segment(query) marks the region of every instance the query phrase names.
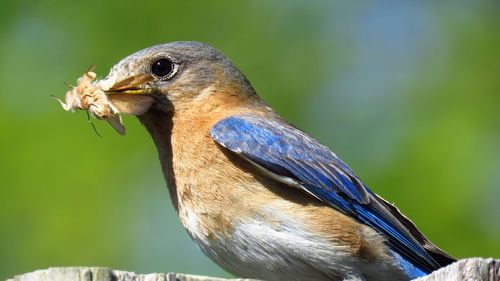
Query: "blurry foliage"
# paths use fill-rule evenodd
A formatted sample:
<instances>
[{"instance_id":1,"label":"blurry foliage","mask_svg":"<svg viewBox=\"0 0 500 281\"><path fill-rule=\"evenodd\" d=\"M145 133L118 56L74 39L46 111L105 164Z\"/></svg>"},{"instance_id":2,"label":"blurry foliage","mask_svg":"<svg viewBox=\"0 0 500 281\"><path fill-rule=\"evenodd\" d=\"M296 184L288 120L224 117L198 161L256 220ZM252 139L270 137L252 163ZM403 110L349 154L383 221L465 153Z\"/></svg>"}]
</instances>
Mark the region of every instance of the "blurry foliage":
<instances>
[{"instance_id":1,"label":"blurry foliage","mask_svg":"<svg viewBox=\"0 0 500 281\"><path fill-rule=\"evenodd\" d=\"M104 123L95 122L103 138L96 137L83 112L72 114L64 112L48 94L64 95L66 87L61 81L74 82L91 64L95 64L99 75L104 76L115 62L136 50L158 43L181 40L205 41L220 49L243 70L259 93L285 117L318 138L337 152L373 190L393 202L419 226L436 244L457 257L480 256L500 256L500 148L500 22L498 1L410 2L388 3L277 1L79 1L3 1L0 5L0 80L2 87L0 98L0 279L39 268L69 265L97 265L142 272L174 271L223 276L228 275L209 261L191 242L174 214L151 139L133 117L127 117L128 136L120 137Z\"/></svg>"}]
</instances>

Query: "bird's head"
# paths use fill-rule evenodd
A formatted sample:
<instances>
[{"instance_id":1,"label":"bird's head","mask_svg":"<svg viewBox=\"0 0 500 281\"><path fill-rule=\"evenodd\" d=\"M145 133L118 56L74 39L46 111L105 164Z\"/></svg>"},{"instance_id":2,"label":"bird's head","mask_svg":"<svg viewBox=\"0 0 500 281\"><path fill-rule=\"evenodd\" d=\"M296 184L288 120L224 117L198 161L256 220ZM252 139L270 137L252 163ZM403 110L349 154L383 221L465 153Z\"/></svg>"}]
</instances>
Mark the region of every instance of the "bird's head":
<instances>
[{"instance_id":1,"label":"bird's head","mask_svg":"<svg viewBox=\"0 0 500 281\"><path fill-rule=\"evenodd\" d=\"M206 102L219 92L229 91L234 98L243 95L255 95L249 83L241 73L221 52L206 44L197 42L173 42L150 47L137 52L125 58L112 67L108 76L101 80L97 81L98 86L109 94L110 99L118 108L120 112L141 115L147 112L151 107L157 110L165 111L177 111L192 107L194 103Z\"/></svg>"}]
</instances>

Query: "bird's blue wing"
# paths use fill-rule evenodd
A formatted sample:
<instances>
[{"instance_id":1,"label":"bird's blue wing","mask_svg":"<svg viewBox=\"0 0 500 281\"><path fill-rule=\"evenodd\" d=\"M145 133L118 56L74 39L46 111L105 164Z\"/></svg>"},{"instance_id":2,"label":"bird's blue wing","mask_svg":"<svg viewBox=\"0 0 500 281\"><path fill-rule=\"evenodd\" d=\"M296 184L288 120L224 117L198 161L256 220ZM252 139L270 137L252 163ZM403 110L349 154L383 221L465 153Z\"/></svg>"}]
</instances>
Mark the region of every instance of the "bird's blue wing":
<instances>
[{"instance_id":1,"label":"bird's blue wing","mask_svg":"<svg viewBox=\"0 0 500 281\"><path fill-rule=\"evenodd\" d=\"M250 115L228 117L218 122L211 130L211 136L220 145L261 167L279 176L290 178L308 193L338 210L375 229L386 237L389 245L393 251L416 267L428 273L454 260L432 245L416 228L413 224L394 207L370 191L356 176L350 168L325 146L303 132L280 120ZM437 253L429 252L426 246L437 249ZM441 261L441 254L446 255Z\"/></svg>"}]
</instances>

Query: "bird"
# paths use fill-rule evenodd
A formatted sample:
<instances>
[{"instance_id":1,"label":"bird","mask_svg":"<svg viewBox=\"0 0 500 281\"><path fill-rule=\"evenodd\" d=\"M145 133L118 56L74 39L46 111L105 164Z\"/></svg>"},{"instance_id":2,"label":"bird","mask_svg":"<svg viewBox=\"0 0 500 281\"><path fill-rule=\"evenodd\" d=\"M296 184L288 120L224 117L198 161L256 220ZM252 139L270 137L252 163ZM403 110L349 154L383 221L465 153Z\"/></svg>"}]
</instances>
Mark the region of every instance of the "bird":
<instances>
[{"instance_id":1,"label":"bird","mask_svg":"<svg viewBox=\"0 0 500 281\"><path fill-rule=\"evenodd\" d=\"M217 49L205 43L190 41L178 41L148 47L124 58L112 67L108 75L96 82L120 113L136 115L151 136L156 147L170 197L181 223L200 250L221 267L235 276L268 280L409 280L426 275L456 260L433 244L393 205L369 189L345 162L327 147L280 116L259 96L243 73Z\"/></svg>"}]
</instances>

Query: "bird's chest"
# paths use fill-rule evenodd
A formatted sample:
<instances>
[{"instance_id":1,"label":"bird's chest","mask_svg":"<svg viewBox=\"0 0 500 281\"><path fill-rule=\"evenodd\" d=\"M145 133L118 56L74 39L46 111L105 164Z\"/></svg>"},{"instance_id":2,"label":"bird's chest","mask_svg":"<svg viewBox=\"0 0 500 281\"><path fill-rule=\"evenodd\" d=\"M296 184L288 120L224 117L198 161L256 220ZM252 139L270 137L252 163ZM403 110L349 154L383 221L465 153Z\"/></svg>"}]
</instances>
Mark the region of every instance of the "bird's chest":
<instances>
[{"instance_id":1,"label":"bird's chest","mask_svg":"<svg viewBox=\"0 0 500 281\"><path fill-rule=\"evenodd\" d=\"M177 137L174 133L172 140L172 163L169 181L176 197L176 206L180 220L196 242L210 241L228 234L231 230L233 223L242 212L238 213L234 210L239 209L238 192L244 185L244 181L237 170L232 167L222 152L207 134L185 134L181 136L190 135L189 139Z\"/></svg>"}]
</instances>

